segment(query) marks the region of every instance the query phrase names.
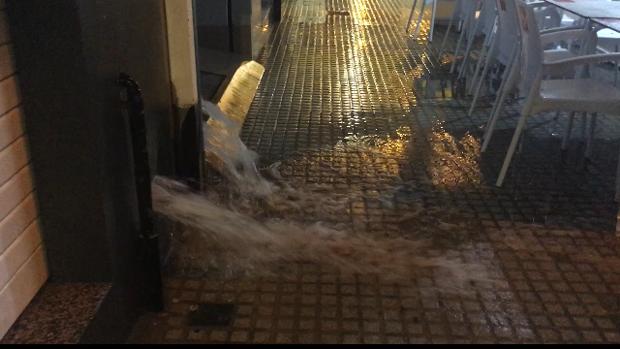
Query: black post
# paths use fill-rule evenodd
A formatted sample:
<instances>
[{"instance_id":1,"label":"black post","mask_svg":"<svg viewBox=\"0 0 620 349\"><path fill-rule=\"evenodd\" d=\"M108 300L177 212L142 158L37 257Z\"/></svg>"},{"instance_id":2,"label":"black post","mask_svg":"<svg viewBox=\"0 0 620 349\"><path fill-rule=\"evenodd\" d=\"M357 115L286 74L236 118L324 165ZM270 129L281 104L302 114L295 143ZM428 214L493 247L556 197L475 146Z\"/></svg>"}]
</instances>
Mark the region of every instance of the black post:
<instances>
[{"instance_id":1,"label":"black post","mask_svg":"<svg viewBox=\"0 0 620 349\"><path fill-rule=\"evenodd\" d=\"M198 111L201 106L197 105L190 108L187 112L181 124L177 141L177 153L176 157L177 163L177 176L184 180L186 184L197 190L201 189L202 173L201 175L202 151L203 147L201 134L202 116Z\"/></svg>"},{"instance_id":2,"label":"black post","mask_svg":"<svg viewBox=\"0 0 620 349\"><path fill-rule=\"evenodd\" d=\"M276 22L280 22L281 20L281 11L282 3L281 5L282 0L274 0L273 5L272 11L273 21Z\"/></svg>"},{"instance_id":3,"label":"black post","mask_svg":"<svg viewBox=\"0 0 620 349\"><path fill-rule=\"evenodd\" d=\"M147 128L149 165L153 174L174 176L174 165L172 95L166 41L165 9L163 0L98 1L77 0L0 0L6 10L15 62L19 77L20 94L37 197L39 220L44 241L50 278L55 282L84 283L107 283L112 285L81 341L89 343L122 343L145 307L145 290L159 292L156 240L148 241L139 238L140 222L132 150L132 139L119 97L118 77L121 71L129 72L142 83ZM152 304L158 300L157 295L149 294ZM146 287L145 278L150 278L152 284ZM159 231L160 225L154 225L155 231Z\"/></svg>"},{"instance_id":4,"label":"black post","mask_svg":"<svg viewBox=\"0 0 620 349\"><path fill-rule=\"evenodd\" d=\"M228 0L227 3L227 19L228 27L229 51L232 52L234 51L233 27L232 14L232 0Z\"/></svg>"},{"instance_id":5,"label":"black post","mask_svg":"<svg viewBox=\"0 0 620 349\"><path fill-rule=\"evenodd\" d=\"M146 126L142 95L139 85L126 74L121 73L118 82L125 89L125 93L120 97L127 105L124 111L128 119L130 128L134 163L134 172L136 184L136 192L138 204L138 210L140 221L140 229L139 238L141 242L139 251L143 274L142 294L144 295L144 304L152 311L159 311L163 310L162 282L160 268L160 263L158 235L154 233L153 224L153 215L151 189L151 178L147 147Z\"/></svg>"}]
</instances>

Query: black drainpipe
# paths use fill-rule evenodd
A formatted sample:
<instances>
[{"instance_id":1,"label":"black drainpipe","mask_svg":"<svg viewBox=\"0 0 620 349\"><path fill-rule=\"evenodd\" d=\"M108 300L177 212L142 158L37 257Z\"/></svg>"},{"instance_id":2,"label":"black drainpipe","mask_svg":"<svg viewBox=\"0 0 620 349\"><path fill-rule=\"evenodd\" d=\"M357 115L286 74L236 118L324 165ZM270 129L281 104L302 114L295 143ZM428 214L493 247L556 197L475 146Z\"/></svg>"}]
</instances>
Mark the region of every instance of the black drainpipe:
<instances>
[{"instance_id":1,"label":"black drainpipe","mask_svg":"<svg viewBox=\"0 0 620 349\"><path fill-rule=\"evenodd\" d=\"M272 16L272 20L276 23L281 21L281 6L282 8L281 0L275 0L273 1Z\"/></svg>"},{"instance_id":2,"label":"black drainpipe","mask_svg":"<svg viewBox=\"0 0 620 349\"><path fill-rule=\"evenodd\" d=\"M134 165L134 174L136 182L136 191L140 224L139 238L140 242L139 259L141 266L143 280L142 293L144 297L143 304L151 311L157 312L163 310L162 281L161 277L158 235L154 233L153 224L153 215L151 189L151 179L148 155L144 106L141 89L137 83L127 74L121 73L117 83L126 90L121 95L121 99L126 105L123 111L129 122L131 134Z\"/></svg>"},{"instance_id":3,"label":"black drainpipe","mask_svg":"<svg viewBox=\"0 0 620 349\"><path fill-rule=\"evenodd\" d=\"M227 3L228 24L229 42L229 50L230 52L234 52L233 30L232 11L232 0L228 0Z\"/></svg>"}]
</instances>

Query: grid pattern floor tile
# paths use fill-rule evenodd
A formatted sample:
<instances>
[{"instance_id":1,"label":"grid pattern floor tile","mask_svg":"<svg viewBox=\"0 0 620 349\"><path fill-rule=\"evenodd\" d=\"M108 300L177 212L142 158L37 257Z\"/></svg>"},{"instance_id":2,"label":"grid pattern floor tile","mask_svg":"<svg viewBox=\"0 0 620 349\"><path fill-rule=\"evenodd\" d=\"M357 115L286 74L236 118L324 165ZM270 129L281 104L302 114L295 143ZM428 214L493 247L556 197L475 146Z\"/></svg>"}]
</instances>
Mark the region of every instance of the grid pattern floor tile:
<instances>
[{"instance_id":1,"label":"grid pattern floor tile","mask_svg":"<svg viewBox=\"0 0 620 349\"><path fill-rule=\"evenodd\" d=\"M283 19L261 57L266 72L241 134L248 147L260 153L263 166L282 160L281 175L302 184L321 183L342 191L355 190L380 193L397 186L386 201L367 199L354 203L348 215L339 217L359 230L385 237L424 237L433 240L433 248L453 251L461 260L473 259L487 266L494 283L471 283L471 292L454 294L437 287L439 281L434 273L420 273L410 280L394 282L373 274L344 275L312 264L297 264L287 274L272 277L226 280L168 277L166 284L166 311L146 316L136 325L131 342L229 343L475 343L620 342L620 246L614 233L618 206L612 201L620 140L620 124L612 117L600 116L592 161L584 162L580 126L575 129L569 150L562 154L559 149L566 118L552 114L532 118L521 148L503 189L493 185L516 122L519 101L510 101L487 153L479 154L480 136L490 109L490 100L483 100L473 116L467 116L469 98L459 97L458 86L449 76L449 59L439 59L428 46L403 33L411 0L284 0ZM235 321L226 327L191 328L187 317L199 303L234 303ZM359 140L373 143L378 151L367 153L338 145ZM402 218L419 207L424 213L409 219Z\"/></svg>"}]
</instances>

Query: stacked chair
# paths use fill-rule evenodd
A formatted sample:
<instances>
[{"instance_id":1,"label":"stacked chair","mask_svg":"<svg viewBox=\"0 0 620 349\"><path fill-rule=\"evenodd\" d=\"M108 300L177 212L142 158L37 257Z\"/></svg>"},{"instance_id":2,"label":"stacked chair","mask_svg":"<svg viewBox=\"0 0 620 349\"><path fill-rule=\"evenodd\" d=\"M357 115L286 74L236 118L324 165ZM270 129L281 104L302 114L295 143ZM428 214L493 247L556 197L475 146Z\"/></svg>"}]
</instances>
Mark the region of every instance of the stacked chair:
<instances>
[{"instance_id":1,"label":"stacked chair","mask_svg":"<svg viewBox=\"0 0 620 349\"><path fill-rule=\"evenodd\" d=\"M520 90L526 92L519 120L495 185L502 186L523 131L528 120L538 113L554 111L565 111L570 113L568 128L565 138L570 134L574 112L590 114L590 123L586 143L586 157L590 156L597 113L617 113L620 109L620 91L605 83L588 77L587 70L582 67L597 63L620 60L620 54L594 54L578 55L551 61L546 61L544 47L554 41L581 38L585 30L574 30L558 31L548 34L541 34L537 26L535 8L520 0L496 0L504 3L507 13L516 12L520 41L519 64L512 68L511 71L519 71ZM493 132L494 124L491 122L487 129L486 142ZM617 185L620 190L620 177Z\"/></svg>"},{"instance_id":2,"label":"stacked chair","mask_svg":"<svg viewBox=\"0 0 620 349\"><path fill-rule=\"evenodd\" d=\"M466 76L474 41L483 34L484 38L468 90L474 96L468 114L473 113L491 67L498 63L504 66L500 87L495 91L495 101L487 121L483 137L482 152L487 150L505 101L510 94L517 91L523 99L519 119L496 182L496 186L502 186L528 120L540 113L556 112L556 117L567 111L567 129L562 142L563 150L567 146L576 113L582 113L587 124L585 158L591 157L593 138L598 113L612 114L620 112L620 91L610 84L591 78L589 65L605 62L620 62L620 53L612 53L597 46L597 34L587 21L574 18L541 1L515 0L458 0L440 49L440 54L444 53L448 37L455 26L460 28L460 34L454 52L454 57L458 57L465 43L464 56L458 68L458 78ZM620 201L620 162L616 185L616 198ZM458 65L455 58L450 69L453 73ZM607 47L618 44L613 40Z\"/></svg>"}]
</instances>

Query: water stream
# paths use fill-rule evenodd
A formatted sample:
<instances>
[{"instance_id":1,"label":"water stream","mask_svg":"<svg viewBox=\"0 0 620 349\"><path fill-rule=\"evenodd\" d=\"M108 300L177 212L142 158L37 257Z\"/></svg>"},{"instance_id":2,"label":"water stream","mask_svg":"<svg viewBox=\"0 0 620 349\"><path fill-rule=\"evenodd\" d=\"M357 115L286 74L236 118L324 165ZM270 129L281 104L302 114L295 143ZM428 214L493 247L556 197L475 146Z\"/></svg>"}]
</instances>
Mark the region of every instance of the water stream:
<instances>
[{"instance_id":1,"label":"water stream","mask_svg":"<svg viewBox=\"0 0 620 349\"><path fill-rule=\"evenodd\" d=\"M401 236L378 236L357 228L352 222L351 214L356 202L371 199L390 203L406 183L401 183L371 195L361 187L350 186L343 188L327 185L300 183L279 174L280 162L260 171L257 165L258 155L246 147L239 136L242 125L223 114L216 105L205 101L203 111L211 117L204 127L206 157L212 167L218 170L225 179L222 184L209 187L206 192L197 192L172 179L157 177L153 182L154 207L159 214L182 225L185 231L184 240L178 245L180 261L193 268L207 272L217 270L226 276L251 275L288 275L297 263L311 263L331 272L343 274L376 274L391 280L409 280L431 273L436 285L446 289L464 289L473 282L489 282L487 271L483 264L464 260L460 252L434 248L432 239ZM355 147L357 152L367 152L369 157L390 147L394 147L393 143L366 142L360 140L340 143L334 147L348 148ZM417 217L426 214L420 205L402 218L402 222L415 222ZM451 225L458 230L461 226Z\"/></svg>"}]
</instances>

